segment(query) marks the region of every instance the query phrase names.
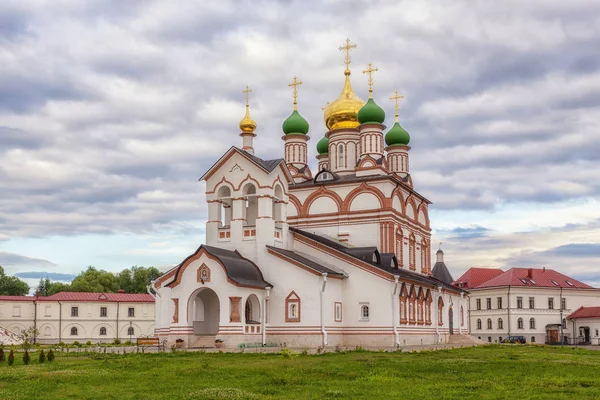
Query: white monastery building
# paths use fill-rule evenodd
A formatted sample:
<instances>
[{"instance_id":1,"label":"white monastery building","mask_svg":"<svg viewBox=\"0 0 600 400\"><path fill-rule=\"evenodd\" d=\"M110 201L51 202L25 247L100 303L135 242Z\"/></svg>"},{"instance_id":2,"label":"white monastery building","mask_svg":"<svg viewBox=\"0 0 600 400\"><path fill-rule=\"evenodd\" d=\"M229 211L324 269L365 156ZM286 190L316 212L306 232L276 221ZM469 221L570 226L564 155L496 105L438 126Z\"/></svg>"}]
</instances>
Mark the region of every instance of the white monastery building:
<instances>
[{"instance_id":1,"label":"white monastery building","mask_svg":"<svg viewBox=\"0 0 600 400\"><path fill-rule=\"evenodd\" d=\"M254 143L256 124L250 116L246 87L246 114L240 123L242 147L230 147L200 179L205 182L208 211L206 242L178 265L152 283L156 294L156 334L172 343L180 337L188 347L210 346L216 340L222 340L224 348L245 345L285 344L290 347L317 346L397 346L448 342L452 334L468 334L467 303L463 290L454 286L445 265L432 275L430 255L431 233L428 209L430 202L415 190L409 170L410 134L398 123L398 95L392 96L396 103L396 122L386 133L385 111L375 103L372 94L372 64L365 71L369 77L369 98L366 103L352 90L349 51L356 46L348 40L342 48L346 53L345 79L341 93L324 111L325 135L317 144L318 170L313 174L308 165L309 125L297 109L297 88L303 82L293 79L293 112L283 123L283 159L264 160L255 155Z\"/></svg>"},{"instance_id":2,"label":"white monastery building","mask_svg":"<svg viewBox=\"0 0 600 400\"><path fill-rule=\"evenodd\" d=\"M454 284L469 291L469 307L470 332L474 337L489 342L500 341L508 336L525 336L527 342L543 343L588 344L599 344L598 328L600 330L598 307L591 307L600 304L600 290L551 269L543 268L512 268L507 271L485 268L470 268Z\"/></svg>"},{"instance_id":3,"label":"white monastery building","mask_svg":"<svg viewBox=\"0 0 600 400\"><path fill-rule=\"evenodd\" d=\"M155 316L154 298L148 294L103 293L61 292L50 296L0 296L0 342L6 345L20 343L19 334L31 327L35 328L39 333L35 339L37 343L46 344L63 342L68 343L78 342L111 343L117 338L123 341L134 340L139 336L153 335L155 328L154 324Z\"/></svg>"}]
</instances>

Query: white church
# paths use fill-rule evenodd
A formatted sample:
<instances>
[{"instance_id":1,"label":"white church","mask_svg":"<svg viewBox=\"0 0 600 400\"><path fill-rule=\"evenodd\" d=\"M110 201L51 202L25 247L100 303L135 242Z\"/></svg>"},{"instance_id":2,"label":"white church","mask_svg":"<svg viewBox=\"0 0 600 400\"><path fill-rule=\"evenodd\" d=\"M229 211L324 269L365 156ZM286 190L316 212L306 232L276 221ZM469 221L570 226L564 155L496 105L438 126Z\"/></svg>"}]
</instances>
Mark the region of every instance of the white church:
<instances>
[{"instance_id":1,"label":"white church","mask_svg":"<svg viewBox=\"0 0 600 400\"><path fill-rule=\"evenodd\" d=\"M283 159L265 160L254 154L255 124L250 115L246 88L246 114L240 123L242 147L230 147L201 178L205 183L208 212L205 243L179 264L152 283L156 296L156 334L170 343L182 338L186 347L213 347L216 339L225 348L284 344L289 347L343 346L392 347L420 344L446 343L468 334L467 299L463 290L453 286L440 251L435 270L431 269L431 233L428 209L430 202L415 190L409 170L409 134L398 122L398 95L392 96L396 101L396 122L388 131L384 125L385 113L373 100L372 73L378 70L371 65L364 71L369 77L369 98L366 103L352 90L349 51L356 47L348 40L340 49L345 51L345 79L341 94L324 109L326 133L317 144L318 172L312 173L308 165L309 125L297 110L297 88L301 81L293 80L293 112L283 123Z\"/></svg>"}]
</instances>

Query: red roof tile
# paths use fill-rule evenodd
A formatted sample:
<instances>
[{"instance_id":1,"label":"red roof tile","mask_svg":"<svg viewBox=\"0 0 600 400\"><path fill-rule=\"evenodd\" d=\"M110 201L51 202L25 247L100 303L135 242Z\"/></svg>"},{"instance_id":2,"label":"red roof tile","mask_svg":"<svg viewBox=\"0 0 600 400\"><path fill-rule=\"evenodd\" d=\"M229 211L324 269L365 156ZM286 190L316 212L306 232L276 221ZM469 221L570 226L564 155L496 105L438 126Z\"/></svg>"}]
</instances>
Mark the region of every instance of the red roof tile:
<instances>
[{"instance_id":1,"label":"red roof tile","mask_svg":"<svg viewBox=\"0 0 600 400\"><path fill-rule=\"evenodd\" d=\"M61 292L47 297L41 297L37 300L44 301L85 301L114 302L154 302L154 298L148 294L138 294L116 293L99 293L77 292Z\"/></svg>"},{"instance_id":2,"label":"red roof tile","mask_svg":"<svg viewBox=\"0 0 600 400\"><path fill-rule=\"evenodd\" d=\"M593 287L555 271L551 269L543 268L512 268L507 271L472 288L479 288L509 286L544 287L560 287L570 289L593 289Z\"/></svg>"},{"instance_id":3,"label":"red roof tile","mask_svg":"<svg viewBox=\"0 0 600 400\"><path fill-rule=\"evenodd\" d=\"M600 318L600 307L581 307L577 310L568 316L569 319L592 318Z\"/></svg>"},{"instance_id":4,"label":"red roof tile","mask_svg":"<svg viewBox=\"0 0 600 400\"><path fill-rule=\"evenodd\" d=\"M459 283L462 283L462 288L468 289L471 288L475 288L487 281L504 273L501 269L487 268L470 268L459 278L453 283L459 287Z\"/></svg>"},{"instance_id":5,"label":"red roof tile","mask_svg":"<svg viewBox=\"0 0 600 400\"><path fill-rule=\"evenodd\" d=\"M1 296L0 297L0 301L31 301L35 300L35 296L17 296L3 295Z\"/></svg>"}]
</instances>

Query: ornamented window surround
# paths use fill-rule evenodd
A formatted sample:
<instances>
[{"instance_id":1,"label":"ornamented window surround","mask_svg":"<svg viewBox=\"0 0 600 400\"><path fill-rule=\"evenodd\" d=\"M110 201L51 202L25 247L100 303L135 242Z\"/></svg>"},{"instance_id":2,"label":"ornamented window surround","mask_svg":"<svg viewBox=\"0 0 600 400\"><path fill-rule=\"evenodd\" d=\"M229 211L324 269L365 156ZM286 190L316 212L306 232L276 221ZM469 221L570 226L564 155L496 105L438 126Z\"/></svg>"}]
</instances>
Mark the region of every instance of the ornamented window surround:
<instances>
[{"instance_id":1,"label":"ornamented window surround","mask_svg":"<svg viewBox=\"0 0 600 400\"><path fill-rule=\"evenodd\" d=\"M335 322L342 322L343 318L343 312L342 314L343 308L341 307L343 307L341 302L335 302L334 305L334 318ZM338 314L338 310L339 308L339 312Z\"/></svg>"},{"instance_id":2,"label":"ornamented window surround","mask_svg":"<svg viewBox=\"0 0 600 400\"><path fill-rule=\"evenodd\" d=\"M301 300L299 296L293 291L285 298L285 322L290 323L296 323L301 321ZM297 316L293 317L290 313L292 304L295 304L297 308Z\"/></svg>"},{"instance_id":3,"label":"ornamented window surround","mask_svg":"<svg viewBox=\"0 0 600 400\"><path fill-rule=\"evenodd\" d=\"M206 283L211 281L211 273L210 268L205 264L203 264L198 268L197 273L197 282L199 282Z\"/></svg>"}]
</instances>

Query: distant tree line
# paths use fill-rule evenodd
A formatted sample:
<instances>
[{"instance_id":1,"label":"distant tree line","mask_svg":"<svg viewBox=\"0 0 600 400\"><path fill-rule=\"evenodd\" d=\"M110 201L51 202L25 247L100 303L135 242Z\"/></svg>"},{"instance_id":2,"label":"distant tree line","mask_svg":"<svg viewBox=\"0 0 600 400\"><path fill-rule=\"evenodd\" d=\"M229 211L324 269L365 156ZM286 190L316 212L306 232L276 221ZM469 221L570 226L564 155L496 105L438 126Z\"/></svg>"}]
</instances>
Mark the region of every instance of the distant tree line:
<instances>
[{"instance_id":1,"label":"distant tree line","mask_svg":"<svg viewBox=\"0 0 600 400\"><path fill-rule=\"evenodd\" d=\"M88 266L88 268L75 277L71 283L54 282L47 278L41 278L36 290L39 296L48 296L60 292L98 292L115 293L122 289L126 293L146 293L148 284L161 275L158 269L154 267L135 266L123 270L117 274L103 270L100 270L92 266ZM0 265L0 295L27 295L30 289L28 285L23 281L16 277L6 275L3 268Z\"/></svg>"}]
</instances>

